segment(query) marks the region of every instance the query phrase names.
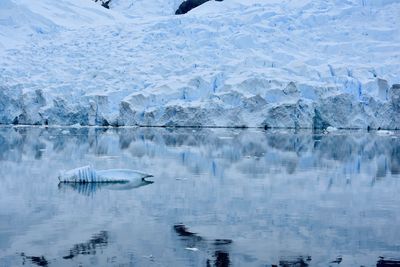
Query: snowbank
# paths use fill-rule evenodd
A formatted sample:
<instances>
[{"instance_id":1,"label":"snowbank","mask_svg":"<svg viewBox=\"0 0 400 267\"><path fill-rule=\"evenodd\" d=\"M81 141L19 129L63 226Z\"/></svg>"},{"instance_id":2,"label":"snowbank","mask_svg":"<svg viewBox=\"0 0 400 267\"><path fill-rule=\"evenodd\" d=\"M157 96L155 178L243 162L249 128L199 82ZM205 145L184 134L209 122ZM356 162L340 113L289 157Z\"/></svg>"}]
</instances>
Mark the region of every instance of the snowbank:
<instances>
[{"instance_id":1,"label":"snowbank","mask_svg":"<svg viewBox=\"0 0 400 267\"><path fill-rule=\"evenodd\" d=\"M37 124L128 125L231 126L250 126L304 128L365 128L400 129L400 20L400 2L387 0L317 1L286 1L236 0L220 2L210 1L182 16L172 16L177 1L157 0L149 7L146 1L114 0L109 11L91 1L75 0L72 12L64 1L57 1L63 16L56 16L50 0L44 1L34 8L31 0L19 0L21 6L49 20L59 31L51 35L36 34L20 49L8 50L2 49L0 60L0 123ZM73 14L86 14L75 21ZM9 40L1 37L1 42L5 47ZM0 19L2 27L9 27Z\"/></svg>"}]
</instances>

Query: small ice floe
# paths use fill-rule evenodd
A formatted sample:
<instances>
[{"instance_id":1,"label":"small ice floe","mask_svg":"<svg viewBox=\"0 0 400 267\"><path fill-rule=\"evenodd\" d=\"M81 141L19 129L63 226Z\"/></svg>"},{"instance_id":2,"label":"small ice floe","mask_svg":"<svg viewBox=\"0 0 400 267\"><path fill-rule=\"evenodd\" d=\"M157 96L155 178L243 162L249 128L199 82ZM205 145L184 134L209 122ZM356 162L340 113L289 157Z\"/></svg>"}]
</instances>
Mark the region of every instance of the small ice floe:
<instances>
[{"instance_id":1,"label":"small ice floe","mask_svg":"<svg viewBox=\"0 0 400 267\"><path fill-rule=\"evenodd\" d=\"M224 140L230 140L234 138L230 136L229 136L218 136L219 139Z\"/></svg>"},{"instance_id":2,"label":"small ice floe","mask_svg":"<svg viewBox=\"0 0 400 267\"><path fill-rule=\"evenodd\" d=\"M184 249L195 252L199 250L198 248L194 247L187 247Z\"/></svg>"},{"instance_id":3,"label":"small ice floe","mask_svg":"<svg viewBox=\"0 0 400 267\"><path fill-rule=\"evenodd\" d=\"M65 135L70 133L70 131L68 130L67 130L60 131L62 132L60 133Z\"/></svg>"},{"instance_id":4,"label":"small ice floe","mask_svg":"<svg viewBox=\"0 0 400 267\"><path fill-rule=\"evenodd\" d=\"M128 183L132 186L136 186L137 183L150 182L144 179L154 176L152 175L138 171L126 169L116 169L100 170L96 170L90 166L83 166L85 167L76 168L65 172L60 174L58 178L60 182L65 183L124 183L128 184Z\"/></svg>"},{"instance_id":5,"label":"small ice floe","mask_svg":"<svg viewBox=\"0 0 400 267\"><path fill-rule=\"evenodd\" d=\"M337 128L332 126L328 126L326 129L327 134L328 133L331 133L339 130Z\"/></svg>"},{"instance_id":6,"label":"small ice floe","mask_svg":"<svg viewBox=\"0 0 400 267\"><path fill-rule=\"evenodd\" d=\"M147 255L143 256L143 257L151 261L154 261L154 256L150 254L150 255L145 256Z\"/></svg>"},{"instance_id":7,"label":"small ice floe","mask_svg":"<svg viewBox=\"0 0 400 267\"><path fill-rule=\"evenodd\" d=\"M98 156L98 158L110 160L117 159L121 157L119 156Z\"/></svg>"},{"instance_id":8,"label":"small ice floe","mask_svg":"<svg viewBox=\"0 0 400 267\"><path fill-rule=\"evenodd\" d=\"M378 135L382 135L383 136L388 135L392 135L395 134L391 131L387 130L379 130L375 133Z\"/></svg>"}]
</instances>

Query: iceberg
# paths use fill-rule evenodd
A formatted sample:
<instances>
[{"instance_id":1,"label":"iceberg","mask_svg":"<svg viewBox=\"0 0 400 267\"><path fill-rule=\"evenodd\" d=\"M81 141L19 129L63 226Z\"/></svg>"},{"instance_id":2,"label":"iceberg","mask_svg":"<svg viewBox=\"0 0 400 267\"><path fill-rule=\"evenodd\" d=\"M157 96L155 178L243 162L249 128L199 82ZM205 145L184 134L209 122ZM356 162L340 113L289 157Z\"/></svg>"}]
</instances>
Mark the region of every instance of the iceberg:
<instances>
[{"instance_id":1,"label":"iceberg","mask_svg":"<svg viewBox=\"0 0 400 267\"><path fill-rule=\"evenodd\" d=\"M100 170L96 171L92 166L88 165L70 170L60 174L58 178L61 183L113 183L130 184L133 188L137 183L150 182L145 180L146 178L153 177L153 175L134 170L126 169L116 169Z\"/></svg>"}]
</instances>

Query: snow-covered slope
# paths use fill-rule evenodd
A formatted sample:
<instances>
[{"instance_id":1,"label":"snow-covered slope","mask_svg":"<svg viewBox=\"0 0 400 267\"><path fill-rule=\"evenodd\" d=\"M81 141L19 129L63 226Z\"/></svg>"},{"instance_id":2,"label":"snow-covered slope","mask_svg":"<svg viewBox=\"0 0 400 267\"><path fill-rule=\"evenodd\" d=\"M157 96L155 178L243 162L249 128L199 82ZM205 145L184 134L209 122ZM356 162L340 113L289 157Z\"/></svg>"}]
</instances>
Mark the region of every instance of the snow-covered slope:
<instances>
[{"instance_id":1,"label":"snow-covered slope","mask_svg":"<svg viewBox=\"0 0 400 267\"><path fill-rule=\"evenodd\" d=\"M57 30L57 26L50 20L44 17L34 13L29 9L24 6L18 5L10 0L2 0L0 3L0 47L12 47L16 45L20 41L26 41L32 34L37 33L39 34L52 32Z\"/></svg>"},{"instance_id":2,"label":"snow-covered slope","mask_svg":"<svg viewBox=\"0 0 400 267\"><path fill-rule=\"evenodd\" d=\"M8 50L3 48L0 53L0 123L46 124L121 125L250 126L324 128L329 126L352 128L400 128L400 37L400 3L395 0L345 0L327 1L297 0L289 1L235 0L220 2L210 1L182 16L172 15L177 3L172 0L156 0L151 7L143 1L135 1L131 7L128 0L115 0L108 11L92 1L74 0L73 13L62 0L55 13L54 1L48 0L35 7L32 0L18 0L20 7L40 15L51 27L62 28L51 34L34 34L29 40L23 39L23 48ZM94 14L74 20L73 14L87 11L86 4ZM1 37L1 42L6 48L10 38ZM9 29L6 23L0 18L0 25ZM18 1L6 0L13 5Z\"/></svg>"},{"instance_id":3,"label":"snow-covered slope","mask_svg":"<svg viewBox=\"0 0 400 267\"><path fill-rule=\"evenodd\" d=\"M0 0L0 47L12 48L16 46L20 45L21 41L29 47L30 37L47 38L52 34L67 29L73 29L85 27L93 27L101 25L114 24L120 23L124 21L124 17L117 12L108 11L94 3L89 1L75 0L43 0L39 1L27 0Z\"/></svg>"}]
</instances>

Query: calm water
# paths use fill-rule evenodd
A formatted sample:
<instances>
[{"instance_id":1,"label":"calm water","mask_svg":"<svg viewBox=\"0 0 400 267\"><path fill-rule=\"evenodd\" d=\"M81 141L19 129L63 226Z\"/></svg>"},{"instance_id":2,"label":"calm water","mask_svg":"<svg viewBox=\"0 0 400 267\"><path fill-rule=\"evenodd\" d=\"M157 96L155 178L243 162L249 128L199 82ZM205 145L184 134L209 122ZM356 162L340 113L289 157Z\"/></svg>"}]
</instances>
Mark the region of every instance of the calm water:
<instances>
[{"instance_id":1,"label":"calm water","mask_svg":"<svg viewBox=\"0 0 400 267\"><path fill-rule=\"evenodd\" d=\"M0 266L276 266L397 266L400 253L400 135L380 136L373 133L342 132L326 135L307 132L211 129L123 129L9 128L0 128ZM57 176L60 171L82 166L90 163L97 169L120 168L137 169L154 174L154 183L129 190L111 190L105 186L59 186Z\"/></svg>"}]
</instances>

